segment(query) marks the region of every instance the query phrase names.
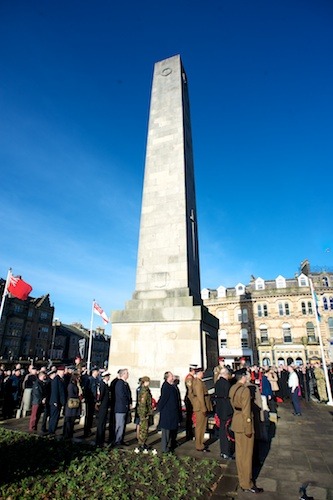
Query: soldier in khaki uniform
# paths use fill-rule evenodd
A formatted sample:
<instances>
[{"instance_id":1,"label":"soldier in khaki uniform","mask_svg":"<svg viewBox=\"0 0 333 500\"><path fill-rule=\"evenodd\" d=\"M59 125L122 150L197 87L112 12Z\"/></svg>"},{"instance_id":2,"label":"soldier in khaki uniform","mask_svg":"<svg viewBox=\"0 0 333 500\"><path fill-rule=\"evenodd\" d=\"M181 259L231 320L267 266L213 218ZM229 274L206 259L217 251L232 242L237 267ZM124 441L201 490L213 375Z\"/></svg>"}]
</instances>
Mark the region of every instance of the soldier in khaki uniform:
<instances>
[{"instance_id":1,"label":"soldier in khaki uniform","mask_svg":"<svg viewBox=\"0 0 333 500\"><path fill-rule=\"evenodd\" d=\"M138 402L138 408L137 410L140 421L138 441L140 451L148 450L149 448L146 443L148 437L149 423L149 416L153 414L152 401L152 396L149 387L150 379L147 375L141 378L142 387L139 393Z\"/></svg>"},{"instance_id":2,"label":"soldier in khaki uniform","mask_svg":"<svg viewBox=\"0 0 333 500\"><path fill-rule=\"evenodd\" d=\"M229 393L230 401L234 411L232 422L232 429L235 435L236 455L236 462L239 481L240 486L243 491L254 493L260 493L264 490L256 486L252 479L252 466L254 439L254 434L253 415L251 409L251 396L250 389L246 385L248 378L246 369L242 369L235 372L236 383L231 388Z\"/></svg>"},{"instance_id":3,"label":"soldier in khaki uniform","mask_svg":"<svg viewBox=\"0 0 333 500\"><path fill-rule=\"evenodd\" d=\"M185 382L186 392L184 400L185 405L186 409L186 441L192 440L194 436L193 433L193 424L192 420L193 408L191 400L192 398L192 389L193 383L195 376L195 369L199 366L193 364L189 366L189 372L185 378Z\"/></svg>"},{"instance_id":4,"label":"soldier in khaki uniform","mask_svg":"<svg viewBox=\"0 0 333 500\"><path fill-rule=\"evenodd\" d=\"M314 369L314 374L317 384L317 388L320 402L323 403L323 402L327 402L328 398L326 388L326 384L324 370L320 367L320 363L318 361Z\"/></svg>"},{"instance_id":5,"label":"soldier in khaki uniform","mask_svg":"<svg viewBox=\"0 0 333 500\"><path fill-rule=\"evenodd\" d=\"M214 385L215 385L220 376L222 370L225 366L225 358L221 356L219 356L218 359L218 365L214 367L213 373L213 377Z\"/></svg>"},{"instance_id":6,"label":"soldier in khaki uniform","mask_svg":"<svg viewBox=\"0 0 333 500\"><path fill-rule=\"evenodd\" d=\"M211 451L206 447L204 445L204 435L206 430L208 417L208 412L212 411L213 407L212 406L211 399L206 386L202 379L204 374L204 370L200 367L195 369L196 377L193 382L193 388L192 399L193 411L196 417L195 438L195 446L197 451L206 452Z\"/></svg>"}]
</instances>

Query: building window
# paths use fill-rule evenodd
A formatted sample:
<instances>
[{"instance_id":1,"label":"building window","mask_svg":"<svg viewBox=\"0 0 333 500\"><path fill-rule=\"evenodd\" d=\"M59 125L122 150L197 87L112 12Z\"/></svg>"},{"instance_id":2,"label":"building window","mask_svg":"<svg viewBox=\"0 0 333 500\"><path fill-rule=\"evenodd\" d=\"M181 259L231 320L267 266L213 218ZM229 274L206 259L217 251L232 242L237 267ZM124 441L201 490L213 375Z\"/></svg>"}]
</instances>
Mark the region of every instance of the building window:
<instances>
[{"instance_id":1,"label":"building window","mask_svg":"<svg viewBox=\"0 0 333 500\"><path fill-rule=\"evenodd\" d=\"M314 326L312 322L307 322L306 325L307 338L309 343L312 343L316 341L315 332Z\"/></svg>"},{"instance_id":2,"label":"building window","mask_svg":"<svg viewBox=\"0 0 333 500\"><path fill-rule=\"evenodd\" d=\"M329 318L328 319L328 326L329 330L330 338L333 338L333 318L331 317Z\"/></svg>"},{"instance_id":3,"label":"building window","mask_svg":"<svg viewBox=\"0 0 333 500\"><path fill-rule=\"evenodd\" d=\"M245 293L245 286L242 284L240 283L235 287L236 291L236 295L244 295Z\"/></svg>"},{"instance_id":4,"label":"building window","mask_svg":"<svg viewBox=\"0 0 333 500\"><path fill-rule=\"evenodd\" d=\"M303 287L308 286L308 278L303 274L301 274L298 278L298 282L300 287Z\"/></svg>"},{"instance_id":5,"label":"building window","mask_svg":"<svg viewBox=\"0 0 333 500\"><path fill-rule=\"evenodd\" d=\"M330 309L333 310L333 297L330 297L329 300L330 305Z\"/></svg>"},{"instance_id":6,"label":"building window","mask_svg":"<svg viewBox=\"0 0 333 500\"><path fill-rule=\"evenodd\" d=\"M287 302L285 303L279 303L278 306L278 311L280 316L286 315L287 316L291 315L290 314L290 308L288 303Z\"/></svg>"},{"instance_id":7,"label":"building window","mask_svg":"<svg viewBox=\"0 0 333 500\"><path fill-rule=\"evenodd\" d=\"M220 310L218 311L217 312L217 316L219 319L220 324L227 324L229 322L228 311L224 310Z\"/></svg>"},{"instance_id":8,"label":"building window","mask_svg":"<svg viewBox=\"0 0 333 500\"><path fill-rule=\"evenodd\" d=\"M263 358L262 362L263 366L269 366L271 365L270 360L270 358L268 357L264 357L266 358Z\"/></svg>"},{"instance_id":9,"label":"building window","mask_svg":"<svg viewBox=\"0 0 333 500\"><path fill-rule=\"evenodd\" d=\"M268 311L267 304L258 304L257 309L258 317L267 317L268 315Z\"/></svg>"},{"instance_id":10,"label":"building window","mask_svg":"<svg viewBox=\"0 0 333 500\"><path fill-rule=\"evenodd\" d=\"M49 315L47 312L43 311L41 311L40 315L40 319L43 320L44 320L48 319Z\"/></svg>"},{"instance_id":11,"label":"building window","mask_svg":"<svg viewBox=\"0 0 333 500\"><path fill-rule=\"evenodd\" d=\"M248 333L247 329L242 329L240 333L241 343L241 347L244 349L248 348Z\"/></svg>"},{"instance_id":12,"label":"building window","mask_svg":"<svg viewBox=\"0 0 333 500\"><path fill-rule=\"evenodd\" d=\"M226 288L222 286L221 286L217 288L217 297L220 298L226 297Z\"/></svg>"},{"instance_id":13,"label":"building window","mask_svg":"<svg viewBox=\"0 0 333 500\"><path fill-rule=\"evenodd\" d=\"M248 311L245 307L244 309L238 309L237 312L237 321L245 323L249 322L248 321Z\"/></svg>"},{"instance_id":14,"label":"building window","mask_svg":"<svg viewBox=\"0 0 333 500\"><path fill-rule=\"evenodd\" d=\"M205 288L206 289L201 290L201 296L202 300L208 300L210 297L210 293L209 289Z\"/></svg>"},{"instance_id":15,"label":"building window","mask_svg":"<svg viewBox=\"0 0 333 500\"><path fill-rule=\"evenodd\" d=\"M265 283L263 279L259 278L257 278L255 282L255 289L258 290L264 290L265 288Z\"/></svg>"},{"instance_id":16,"label":"building window","mask_svg":"<svg viewBox=\"0 0 333 500\"><path fill-rule=\"evenodd\" d=\"M284 323L282 326L283 334L283 339L284 343L292 343L292 338L290 325L288 323Z\"/></svg>"},{"instance_id":17,"label":"building window","mask_svg":"<svg viewBox=\"0 0 333 500\"><path fill-rule=\"evenodd\" d=\"M268 343L268 332L267 327L264 323L263 325L260 325L260 339L261 343Z\"/></svg>"},{"instance_id":18,"label":"building window","mask_svg":"<svg viewBox=\"0 0 333 500\"><path fill-rule=\"evenodd\" d=\"M302 302L301 304L302 314L304 315L309 314L313 314L312 304L313 303L309 301L308 303Z\"/></svg>"},{"instance_id":19,"label":"building window","mask_svg":"<svg viewBox=\"0 0 333 500\"><path fill-rule=\"evenodd\" d=\"M276 288L286 288L286 281L284 277L280 275L276 279Z\"/></svg>"},{"instance_id":20,"label":"building window","mask_svg":"<svg viewBox=\"0 0 333 500\"><path fill-rule=\"evenodd\" d=\"M328 277L323 277L322 279L322 283L323 287L327 287L329 286L329 282Z\"/></svg>"},{"instance_id":21,"label":"building window","mask_svg":"<svg viewBox=\"0 0 333 500\"><path fill-rule=\"evenodd\" d=\"M323 297L323 306L324 310L328 310L328 305L327 298L325 297Z\"/></svg>"},{"instance_id":22,"label":"building window","mask_svg":"<svg viewBox=\"0 0 333 500\"><path fill-rule=\"evenodd\" d=\"M219 330L218 334L219 338L219 341L220 349L227 348L227 334L226 330Z\"/></svg>"},{"instance_id":23,"label":"building window","mask_svg":"<svg viewBox=\"0 0 333 500\"><path fill-rule=\"evenodd\" d=\"M14 313L21 313L23 310L23 306L19 305L20 304L15 304L14 307Z\"/></svg>"}]
</instances>

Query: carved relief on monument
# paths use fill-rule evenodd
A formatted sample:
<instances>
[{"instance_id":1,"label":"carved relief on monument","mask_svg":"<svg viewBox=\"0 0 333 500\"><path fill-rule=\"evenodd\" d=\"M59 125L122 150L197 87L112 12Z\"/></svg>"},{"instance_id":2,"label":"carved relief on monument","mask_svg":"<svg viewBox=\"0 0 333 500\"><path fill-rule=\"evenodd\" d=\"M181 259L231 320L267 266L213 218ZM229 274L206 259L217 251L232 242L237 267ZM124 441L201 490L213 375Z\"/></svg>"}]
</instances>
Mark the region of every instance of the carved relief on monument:
<instances>
[{"instance_id":1,"label":"carved relief on monument","mask_svg":"<svg viewBox=\"0 0 333 500\"><path fill-rule=\"evenodd\" d=\"M152 288L164 288L167 286L169 277L169 273L167 272L158 272L160 273L155 273L151 274L151 280Z\"/></svg>"}]
</instances>

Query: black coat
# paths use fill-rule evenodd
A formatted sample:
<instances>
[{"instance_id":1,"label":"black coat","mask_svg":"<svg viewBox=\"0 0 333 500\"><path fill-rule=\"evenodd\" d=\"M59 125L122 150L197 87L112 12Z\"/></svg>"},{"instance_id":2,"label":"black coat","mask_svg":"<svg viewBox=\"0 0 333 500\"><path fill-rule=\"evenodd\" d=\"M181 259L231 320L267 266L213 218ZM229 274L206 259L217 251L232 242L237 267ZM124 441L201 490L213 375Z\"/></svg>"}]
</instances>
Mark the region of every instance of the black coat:
<instances>
[{"instance_id":1,"label":"black coat","mask_svg":"<svg viewBox=\"0 0 333 500\"><path fill-rule=\"evenodd\" d=\"M220 420L228 420L233 414L233 409L231 405L229 397L230 383L229 381L222 377L220 377L217 381L215 385L215 392L216 412Z\"/></svg>"},{"instance_id":2,"label":"black coat","mask_svg":"<svg viewBox=\"0 0 333 500\"><path fill-rule=\"evenodd\" d=\"M54 379L51 380L51 390L49 403L52 405L55 403L60 407L65 405L67 398L66 399L65 385L64 380L58 375L56 375Z\"/></svg>"},{"instance_id":3,"label":"black coat","mask_svg":"<svg viewBox=\"0 0 333 500\"><path fill-rule=\"evenodd\" d=\"M45 384L42 380L38 379L33 383L32 389L32 393L31 400L32 405L37 405L41 404L43 399L46 399L46 386Z\"/></svg>"},{"instance_id":4,"label":"black coat","mask_svg":"<svg viewBox=\"0 0 333 500\"><path fill-rule=\"evenodd\" d=\"M177 388L176 386L165 381L161 388L161 395L159 400L157 404L157 409L160 413L160 420L159 424L162 429L176 430L181 420L181 411Z\"/></svg>"},{"instance_id":5,"label":"black coat","mask_svg":"<svg viewBox=\"0 0 333 500\"><path fill-rule=\"evenodd\" d=\"M81 412L81 406L80 404L78 408L69 408L68 405L68 399L71 398L79 398L79 391L78 387L76 383L71 381L68 385L67 388L67 399L65 408L64 413L65 417L79 417Z\"/></svg>"},{"instance_id":6,"label":"black coat","mask_svg":"<svg viewBox=\"0 0 333 500\"><path fill-rule=\"evenodd\" d=\"M127 413L129 410L132 403L131 391L127 382L120 378L115 384L115 400L114 413Z\"/></svg>"}]
</instances>

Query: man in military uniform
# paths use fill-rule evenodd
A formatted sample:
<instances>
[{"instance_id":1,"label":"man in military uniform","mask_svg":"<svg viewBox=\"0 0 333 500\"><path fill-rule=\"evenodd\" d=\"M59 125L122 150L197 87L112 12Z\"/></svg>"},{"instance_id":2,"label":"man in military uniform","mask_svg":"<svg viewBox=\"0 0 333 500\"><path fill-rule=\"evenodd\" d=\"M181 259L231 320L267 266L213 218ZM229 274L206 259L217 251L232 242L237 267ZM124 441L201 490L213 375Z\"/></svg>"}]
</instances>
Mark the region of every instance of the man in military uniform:
<instances>
[{"instance_id":1,"label":"man in military uniform","mask_svg":"<svg viewBox=\"0 0 333 500\"><path fill-rule=\"evenodd\" d=\"M240 487L244 491L252 493L260 493L264 490L256 486L252 479L252 466L254 439L253 415L251 409L251 396L250 389L246 385L248 378L246 369L242 369L235 372L236 383L231 388L229 393L230 401L234 411L232 422L232 428L235 434L236 456L236 463Z\"/></svg>"},{"instance_id":2,"label":"man in military uniform","mask_svg":"<svg viewBox=\"0 0 333 500\"><path fill-rule=\"evenodd\" d=\"M218 359L218 365L214 367L213 373L213 377L214 385L215 385L220 376L220 374L222 370L225 366L225 358L221 356L219 356Z\"/></svg>"},{"instance_id":3,"label":"man in military uniform","mask_svg":"<svg viewBox=\"0 0 333 500\"><path fill-rule=\"evenodd\" d=\"M150 379L147 375L141 378L141 387L140 391L138 395L138 405L137 410L140 421L139 431L138 436L138 442L140 451L148 450L149 449L146 443L148 437L149 423L149 416L152 415L153 410L152 407L152 396L149 387Z\"/></svg>"},{"instance_id":4,"label":"man in military uniform","mask_svg":"<svg viewBox=\"0 0 333 500\"><path fill-rule=\"evenodd\" d=\"M319 397L319 401L322 403L327 402L328 398L326 388L325 376L324 371L320 366L320 362L317 362L314 369L314 375L316 380L318 393Z\"/></svg>"},{"instance_id":5,"label":"man in military uniform","mask_svg":"<svg viewBox=\"0 0 333 500\"><path fill-rule=\"evenodd\" d=\"M194 436L193 429L192 414L193 416L193 406L191 400L193 391L192 387L195 376L195 370L197 367L197 365L191 364L189 367L189 372L185 378L185 382L186 392L184 400L186 411L186 441L192 440Z\"/></svg>"},{"instance_id":6,"label":"man in military uniform","mask_svg":"<svg viewBox=\"0 0 333 500\"><path fill-rule=\"evenodd\" d=\"M208 417L208 413L213 410L211 399L206 386L202 379L203 379L204 372L203 368L200 367L195 369L196 377L193 382L192 388L193 392L192 397L193 411L195 414L196 419L195 434L195 446L197 451L203 452L207 452L211 451L204 445L204 435L206 430Z\"/></svg>"}]
</instances>

